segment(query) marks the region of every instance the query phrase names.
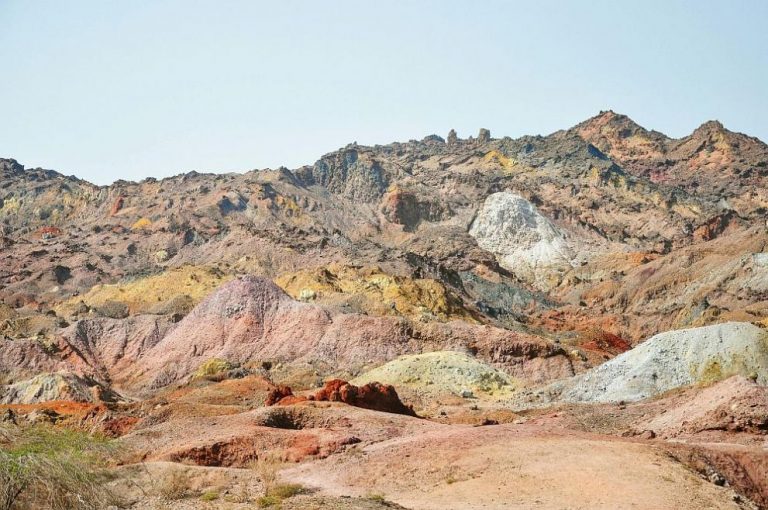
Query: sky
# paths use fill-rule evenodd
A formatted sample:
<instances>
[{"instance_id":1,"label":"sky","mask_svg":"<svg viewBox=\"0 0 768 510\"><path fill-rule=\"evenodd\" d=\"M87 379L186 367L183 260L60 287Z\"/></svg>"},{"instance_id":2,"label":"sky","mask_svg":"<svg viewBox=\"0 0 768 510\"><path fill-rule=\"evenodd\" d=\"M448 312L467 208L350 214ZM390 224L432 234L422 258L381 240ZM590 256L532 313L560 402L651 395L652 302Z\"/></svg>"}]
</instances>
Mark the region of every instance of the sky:
<instances>
[{"instance_id":1,"label":"sky","mask_svg":"<svg viewBox=\"0 0 768 510\"><path fill-rule=\"evenodd\" d=\"M523 1L331 0L230 1L160 0L0 0L0 157L13 157L26 166L49 168L105 185L116 180L168 176L192 170L218 172L310 165L322 155L354 141L368 145L419 139L433 133L445 136L452 127L464 138L488 127L494 137L545 134L568 127L608 109L627 114L643 126L682 138L706 120L719 119L729 129L768 139L768 0Z\"/></svg>"}]
</instances>

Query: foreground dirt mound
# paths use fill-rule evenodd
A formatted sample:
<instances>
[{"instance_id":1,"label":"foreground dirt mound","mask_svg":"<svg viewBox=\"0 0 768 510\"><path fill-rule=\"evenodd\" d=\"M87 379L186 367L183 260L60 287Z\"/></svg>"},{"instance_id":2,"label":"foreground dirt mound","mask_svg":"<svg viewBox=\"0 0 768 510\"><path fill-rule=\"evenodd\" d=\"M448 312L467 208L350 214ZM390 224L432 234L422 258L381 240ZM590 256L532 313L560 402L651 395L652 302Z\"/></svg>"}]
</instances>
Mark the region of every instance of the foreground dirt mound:
<instances>
[{"instance_id":1,"label":"foreground dirt mound","mask_svg":"<svg viewBox=\"0 0 768 510\"><path fill-rule=\"evenodd\" d=\"M218 467L195 466L159 461L123 466L116 470L115 479L108 484L108 488L119 495L125 507L140 510L251 510L258 508L272 508L278 510L407 510L400 506L377 497L344 498L312 494L308 491L290 497L270 507L258 503L267 488L258 470ZM201 500L205 494L215 494L219 496L212 501Z\"/></svg>"},{"instance_id":2,"label":"foreground dirt mound","mask_svg":"<svg viewBox=\"0 0 768 510\"><path fill-rule=\"evenodd\" d=\"M290 388L282 387L276 388L267 398L267 405L288 405L305 401L319 401L340 402L357 407L383 412L416 416L412 408L403 404L393 386L376 382L369 382L359 387L339 379L335 379L326 382L323 388L312 394L305 396L294 396Z\"/></svg>"},{"instance_id":3,"label":"foreground dirt mound","mask_svg":"<svg viewBox=\"0 0 768 510\"><path fill-rule=\"evenodd\" d=\"M768 384L768 332L747 323L727 323L719 325L668 332L657 335L631 350L622 354L598 367L561 384L554 385L555 391L562 391L562 400L577 402L610 402L642 400L678 387L699 383L711 383L737 374L754 377L762 385Z\"/></svg>"},{"instance_id":4,"label":"foreground dirt mound","mask_svg":"<svg viewBox=\"0 0 768 510\"><path fill-rule=\"evenodd\" d=\"M489 427L453 426L405 438L392 439L363 448L364 455L349 456L305 464L284 472L284 479L320 489L324 494L353 496L374 493L384 494L391 500L408 508L427 509L552 509L575 508L669 510L738 509L732 489L719 487L694 474L685 467L651 446L640 443L619 441L598 436L563 433L542 433L526 426L500 425Z\"/></svg>"},{"instance_id":5,"label":"foreground dirt mound","mask_svg":"<svg viewBox=\"0 0 768 510\"><path fill-rule=\"evenodd\" d=\"M275 456L286 461L296 462L312 458L323 458L336 453L346 452L352 445L369 444L387 439L409 435L445 426L401 414L383 413L336 403L315 401L299 406L282 406L264 407L244 412L218 407L218 414L209 414L212 409L196 408L187 410L186 415L172 403L162 406L136 424L132 432L121 438L120 442L131 455L130 461L161 460L182 461L200 465L245 467L254 460Z\"/></svg>"},{"instance_id":6,"label":"foreground dirt mound","mask_svg":"<svg viewBox=\"0 0 768 510\"><path fill-rule=\"evenodd\" d=\"M736 376L701 390L694 395L676 403L672 408L657 416L640 422L635 425L638 430L652 430L658 436L669 438L694 435L716 431L764 435L768 435L768 387L759 385L741 376Z\"/></svg>"}]
</instances>

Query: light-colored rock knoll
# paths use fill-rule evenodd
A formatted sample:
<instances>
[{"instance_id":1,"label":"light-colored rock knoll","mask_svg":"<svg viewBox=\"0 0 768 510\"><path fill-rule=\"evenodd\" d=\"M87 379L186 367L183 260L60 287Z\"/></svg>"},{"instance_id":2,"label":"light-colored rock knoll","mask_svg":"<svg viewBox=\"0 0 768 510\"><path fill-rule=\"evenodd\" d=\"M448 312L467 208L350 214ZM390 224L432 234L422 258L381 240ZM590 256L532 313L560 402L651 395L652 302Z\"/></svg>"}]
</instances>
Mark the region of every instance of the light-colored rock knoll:
<instances>
[{"instance_id":1,"label":"light-colored rock knoll","mask_svg":"<svg viewBox=\"0 0 768 510\"><path fill-rule=\"evenodd\" d=\"M568 264L574 259L574 253L565 233L539 212L533 204L516 194L504 191L492 194L487 197L472 225L469 232L477 241L479 246L495 255L502 266L531 281L536 281L536 270L548 266Z\"/></svg>"},{"instance_id":2,"label":"light-colored rock knoll","mask_svg":"<svg viewBox=\"0 0 768 510\"><path fill-rule=\"evenodd\" d=\"M455 351L440 351L416 355L405 355L368 372L354 380L355 385L376 381L392 385L399 389L408 388L437 397L447 394L458 396L499 397L507 395L520 385L508 375L466 354Z\"/></svg>"},{"instance_id":3,"label":"light-colored rock knoll","mask_svg":"<svg viewBox=\"0 0 768 510\"><path fill-rule=\"evenodd\" d=\"M693 384L713 382L738 374L755 378L759 384L768 384L768 332L748 323L731 323L667 332L655 336L631 350L593 369L563 383L557 383L552 387L561 393L562 400L574 402L600 402L637 401L657 395L672 389Z\"/></svg>"},{"instance_id":4,"label":"light-colored rock knoll","mask_svg":"<svg viewBox=\"0 0 768 510\"><path fill-rule=\"evenodd\" d=\"M68 400L80 402L91 402L99 400L99 389L97 385L71 373L61 372L63 373L42 373L32 378L14 383L0 388L0 404L32 404L42 402L58 400Z\"/></svg>"}]
</instances>

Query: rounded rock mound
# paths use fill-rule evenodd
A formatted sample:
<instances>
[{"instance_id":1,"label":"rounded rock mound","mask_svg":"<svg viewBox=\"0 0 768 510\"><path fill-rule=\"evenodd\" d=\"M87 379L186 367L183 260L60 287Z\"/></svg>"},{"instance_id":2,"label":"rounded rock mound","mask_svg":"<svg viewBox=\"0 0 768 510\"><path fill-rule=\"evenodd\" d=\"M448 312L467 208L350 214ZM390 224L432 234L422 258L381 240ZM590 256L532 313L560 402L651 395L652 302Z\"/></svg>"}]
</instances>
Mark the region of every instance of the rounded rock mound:
<instances>
[{"instance_id":1,"label":"rounded rock mound","mask_svg":"<svg viewBox=\"0 0 768 510\"><path fill-rule=\"evenodd\" d=\"M407 388L437 398L444 395L451 395L463 397L483 396L488 397L502 397L514 392L518 384L512 377L473 357L457 351L439 351L428 353L402 356L368 372L354 380L354 384L363 384L374 381L392 385L398 388Z\"/></svg>"}]
</instances>

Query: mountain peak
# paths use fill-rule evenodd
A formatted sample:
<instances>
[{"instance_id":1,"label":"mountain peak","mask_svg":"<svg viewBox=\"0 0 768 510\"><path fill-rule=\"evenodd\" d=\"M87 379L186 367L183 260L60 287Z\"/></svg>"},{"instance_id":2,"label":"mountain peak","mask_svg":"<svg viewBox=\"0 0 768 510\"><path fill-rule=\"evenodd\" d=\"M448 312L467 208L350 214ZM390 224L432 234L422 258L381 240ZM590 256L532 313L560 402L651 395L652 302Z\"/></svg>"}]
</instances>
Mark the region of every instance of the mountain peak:
<instances>
[{"instance_id":1,"label":"mountain peak","mask_svg":"<svg viewBox=\"0 0 768 510\"><path fill-rule=\"evenodd\" d=\"M709 120L700 125L699 127L694 130L691 136L696 137L710 136L717 134L721 135L731 133L729 130L727 130L721 122L717 120Z\"/></svg>"},{"instance_id":2,"label":"mountain peak","mask_svg":"<svg viewBox=\"0 0 768 510\"><path fill-rule=\"evenodd\" d=\"M638 123L622 113L618 113L612 110L601 110L598 114L586 120L578 125L593 124L599 124L604 125L609 124L635 127L642 128Z\"/></svg>"},{"instance_id":3,"label":"mountain peak","mask_svg":"<svg viewBox=\"0 0 768 510\"><path fill-rule=\"evenodd\" d=\"M5 175L17 175L24 171L24 166L18 163L15 159L5 158L0 158L0 174Z\"/></svg>"},{"instance_id":4,"label":"mountain peak","mask_svg":"<svg viewBox=\"0 0 768 510\"><path fill-rule=\"evenodd\" d=\"M625 138L634 134L643 133L648 133L648 131L626 115L615 112L612 110L598 112L598 114L577 125L574 129L581 134L588 133L599 133L609 136L616 136L620 138Z\"/></svg>"}]
</instances>

